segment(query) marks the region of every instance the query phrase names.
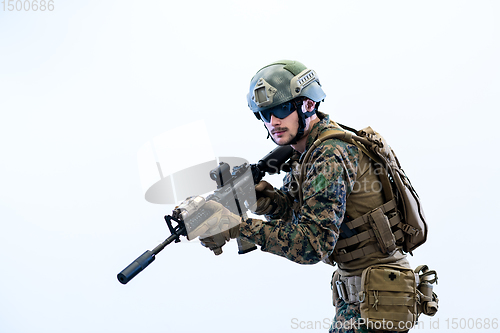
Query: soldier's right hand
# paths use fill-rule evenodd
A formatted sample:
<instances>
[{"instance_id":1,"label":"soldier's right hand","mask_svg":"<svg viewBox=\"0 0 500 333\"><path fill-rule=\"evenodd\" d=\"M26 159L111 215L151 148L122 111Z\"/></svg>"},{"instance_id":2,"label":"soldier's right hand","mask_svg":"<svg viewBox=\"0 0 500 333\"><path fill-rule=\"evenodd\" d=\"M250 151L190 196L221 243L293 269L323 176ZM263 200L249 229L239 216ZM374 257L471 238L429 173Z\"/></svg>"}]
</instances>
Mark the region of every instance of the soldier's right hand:
<instances>
[{"instance_id":1,"label":"soldier's right hand","mask_svg":"<svg viewBox=\"0 0 500 333\"><path fill-rule=\"evenodd\" d=\"M272 214L275 210L277 206L274 200L275 195L275 191L272 185L266 181L260 181L255 187L257 201L250 209L254 214L261 215Z\"/></svg>"}]
</instances>

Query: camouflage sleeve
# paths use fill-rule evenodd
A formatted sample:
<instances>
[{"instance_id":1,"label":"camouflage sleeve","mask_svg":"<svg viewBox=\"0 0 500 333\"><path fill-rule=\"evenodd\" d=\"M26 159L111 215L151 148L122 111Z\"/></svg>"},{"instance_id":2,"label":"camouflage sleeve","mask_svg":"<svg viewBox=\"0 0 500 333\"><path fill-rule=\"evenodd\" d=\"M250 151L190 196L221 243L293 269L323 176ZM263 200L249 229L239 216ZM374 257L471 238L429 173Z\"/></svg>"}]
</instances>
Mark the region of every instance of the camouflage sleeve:
<instances>
[{"instance_id":1,"label":"camouflage sleeve","mask_svg":"<svg viewBox=\"0 0 500 333\"><path fill-rule=\"evenodd\" d=\"M248 219L241 224L240 231L241 236L261 246L261 250L285 257L290 260L303 264L313 264L322 260L331 254L338 238L340 225L343 219L346 207L346 198L353 188L359 157L357 147L350 145L338 140L328 140L317 148L313 153L306 169L306 175L303 184L304 202L294 219L273 219L266 221L255 219Z\"/></svg>"},{"instance_id":2,"label":"camouflage sleeve","mask_svg":"<svg viewBox=\"0 0 500 333\"><path fill-rule=\"evenodd\" d=\"M274 200L277 206L275 212L271 215L264 215L268 221L277 219L288 220L292 220L293 216L293 211L294 199L292 195L288 191L286 185L290 184L292 176L289 172L284 178L283 182L284 186L279 190L275 188L275 195Z\"/></svg>"}]
</instances>

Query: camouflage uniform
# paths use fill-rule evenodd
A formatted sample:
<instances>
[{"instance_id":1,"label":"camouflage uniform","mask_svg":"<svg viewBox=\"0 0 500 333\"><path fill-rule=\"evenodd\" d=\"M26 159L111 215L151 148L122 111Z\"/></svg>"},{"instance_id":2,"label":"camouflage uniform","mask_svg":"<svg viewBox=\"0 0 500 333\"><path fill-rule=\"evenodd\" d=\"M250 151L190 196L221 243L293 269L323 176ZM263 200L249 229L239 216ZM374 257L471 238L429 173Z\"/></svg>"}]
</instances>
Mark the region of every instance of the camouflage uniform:
<instances>
[{"instance_id":1,"label":"camouflage uniform","mask_svg":"<svg viewBox=\"0 0 500 333\"><path fill-rule=\"evenodd\" d=\"M372 185L377 176L366 170L371 163L368 158L356 146L337 139L330 139L325 141L312 152L302 186L303 196L303 205L299 207L297 191L301 159L293 164L293 169L285 176L283 187L276 191L275 200L278 206L273 215L266 215L266 221L255 219L248 219L241 224L240 229L241 236L261 246L261 250L275 254L301 264L313 264L323 261L333 265L331 256L339 236L341 224L347 214L352 220L383 204L384 199L380 189L358 190L360 180L367 178ZM408 264L399 248L395 253L389 256L380 252L366 258L361 258L347 264L339 263L339 271L343 276L358 275L375 260L378 263L386 262ZM336 305L337 311L330 332L367 332L366 330L338 329L337 326L350 327L339 323L354 322L360 317L359 305L347 304L337 298ZM321 121L315 124L307 137L306 152L323 131L336 127L330 121L328 115L316 112Z\"/></svg>"}]
</instances>

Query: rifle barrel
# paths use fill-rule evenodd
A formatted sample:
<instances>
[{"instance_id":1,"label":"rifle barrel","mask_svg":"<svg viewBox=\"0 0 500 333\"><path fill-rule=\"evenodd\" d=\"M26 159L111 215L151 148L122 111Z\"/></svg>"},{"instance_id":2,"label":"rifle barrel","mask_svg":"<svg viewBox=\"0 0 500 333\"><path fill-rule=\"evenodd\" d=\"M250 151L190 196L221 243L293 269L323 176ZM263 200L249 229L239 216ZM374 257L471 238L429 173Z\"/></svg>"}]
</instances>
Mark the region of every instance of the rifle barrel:
<instances>
[{"instance_id":1,"label":"rifle barrel","mask_svg":"<svg viewBox=\"0 0 500 333\"><path fill-rule=\"evenodd\" d=\"M127 283L143 270L150 264L155 260L155 256L160 252L168 245L180 236L184 232L185 228L180 228L163 242L156 246L152 251L148 250L146 251L129 265L118 274L117 277L120 283L125 284Z\"/></svg>"}]
</instances>

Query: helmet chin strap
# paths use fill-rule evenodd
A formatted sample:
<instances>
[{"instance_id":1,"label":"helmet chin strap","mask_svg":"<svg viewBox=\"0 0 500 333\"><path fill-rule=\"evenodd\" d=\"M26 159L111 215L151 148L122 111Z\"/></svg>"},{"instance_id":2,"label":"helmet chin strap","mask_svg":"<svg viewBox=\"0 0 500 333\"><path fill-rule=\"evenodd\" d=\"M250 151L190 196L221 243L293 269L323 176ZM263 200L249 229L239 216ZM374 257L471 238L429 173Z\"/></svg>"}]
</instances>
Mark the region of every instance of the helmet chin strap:
<instances>
[{"instance_id":1,"label":"helmet chin strap","mask_svg":"<svg viewBox=\"0 0 500 333\"><path fill-rule=\"evenodd\" d=\"M297 134L294 138L290 143L291 144L296 144L304 135L306 124L306 119L310 117L315 114L318 108L319 104L319 102L317 102L313 110L304 112L302 110L303 100L295 101L296 111L298 115L298 121L299 125Z\"/></svg>"},{"instance_id":2,"label":"helmet chin strap","mask_svg":"<svg viewBox=\"0 0 500 333\"><path fill-rule=\"evenodd\" d=\"M295 144L303 137L306 124L306 120L305 122L306 117L305 113L301 112L301 110L297 109L296 111L298 115L298 123L299 125L298 130L296 135L289 144Z\"/></svg>"}]
</instances>

